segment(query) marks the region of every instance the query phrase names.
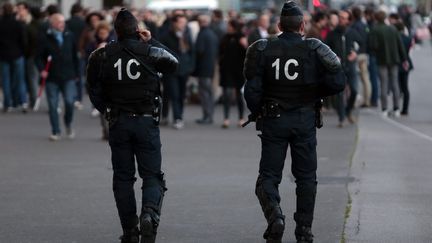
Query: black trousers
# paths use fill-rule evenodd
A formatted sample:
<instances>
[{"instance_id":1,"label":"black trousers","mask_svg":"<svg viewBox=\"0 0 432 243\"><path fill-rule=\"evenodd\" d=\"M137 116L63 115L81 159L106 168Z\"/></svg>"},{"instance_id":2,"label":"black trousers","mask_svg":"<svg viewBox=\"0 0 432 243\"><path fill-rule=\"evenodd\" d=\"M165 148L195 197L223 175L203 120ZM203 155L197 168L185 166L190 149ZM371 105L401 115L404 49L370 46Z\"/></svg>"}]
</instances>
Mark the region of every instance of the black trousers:
<instances>
[{"instance_id":1,"label":"black trousers","mask_svg":"<svg viewBox=\"0 0 432 243\"><path fill-rule=\"evenodd\" d=\"M409 79L409 72L401 71L399 73L399 81L401 92L403 96L403 106L402 111L403 115L408 113L410 96L408 81Z\"/></svg>"},{"instance_id":2,"label":"black trousers","mask_svg":"<svg viewBox=\"0 0 432 243\"><path fill-rule=\"evenodd\" d=\"M295 178L297 199L297 218L306 219L301 221L307 225L311 225L315 204L317 159L316 148L317 142L316 138L315 117L315 112L313 107L305 107L283 112L279 118L264 118L261 137L262 145L262 151L260 164L259 175L257 182L257 195L265 211L265 204L278 205L281 200L278 188L281 181L284 164L287 154L288 147L289 145L292 159L291 168L292 173ZM265 195L260 196L260 191Z\"/></svg>"},{"instance_id":3,"label":"black trousers","mask_svg":"<svg viewBox=\"0 0 432 243\"><path fill-rule=\"evenodd\" d=\"M148 207L158 209L161 205L165 188L161 170L161 146L159 129L152 117L133 117L121 113L117 120L112 124L110 124L109 135L109 142L112 153L113 179L113 191L121 223L123 229L130 229L136 226L138 222L137 209L134 188L136 169L137 165L139 175L142 179L142 208Z\"/></svg>"}]
</instances>

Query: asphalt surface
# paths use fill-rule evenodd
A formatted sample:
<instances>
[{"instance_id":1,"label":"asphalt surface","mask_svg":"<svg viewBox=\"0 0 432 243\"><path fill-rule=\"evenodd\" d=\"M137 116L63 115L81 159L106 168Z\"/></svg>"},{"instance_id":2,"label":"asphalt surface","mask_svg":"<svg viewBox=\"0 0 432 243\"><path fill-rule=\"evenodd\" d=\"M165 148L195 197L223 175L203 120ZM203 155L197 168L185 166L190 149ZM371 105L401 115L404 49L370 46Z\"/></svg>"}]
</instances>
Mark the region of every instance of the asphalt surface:
<instances>
[{"instance_id":1,"label":"asphalt surface","mask_svg":"<svg viewBox=\"0 0 432 243\"><path fill-rule=\"evenodd\" d=\"M65 138L57 142L47 141L50 130L45 106L37 113L22 114L18 112L0 115L0 242L118 242L121 231L112 193L110 154L108 145L100 139L101 135L99 120L91 117L88 102L85 110L76 112L75 122L76 138L72 141ZM163 147L163 169L166 174L168 190L166 195L158 238L158 242L264 242L262 235L266 227L264 218L254 192L260 153L260 143L253 126L243 129L234 126L226 130L220 128L222 117L221 107L217 108L216 123L210 126L195 125L194 120L200 116L200 107L188 106L186 110L186 129L179 131L164 126L161 131ZM326 119L326 126L318 132L319 182L314 230L318 242L339 242L343 229L344 213L348 196L346 186L350 155L354 149L356 126L351 126L341 130L336 128L336 119L331 113ZM287 226L284 242L294 242L294 223L292 219L295 202L295 187L290 172L288 158L281 189L283 210L287 216ZM140 182L136 185L138 201Z\"/></svg>"},{"instance_id":2,"label":"asphalt surface","mask_svg":"<svg viewBox=\"0 0 432 243\"><path fill-rule=\"evenodd\" d=\"M431 230L432 174L430 162L432 127L430 67L431 48L427 47L414 51L414 61L416 68L411 77L412 105L410 116L396 120L381 118L377 110L361 110L358 127L351 125L341 129L336 128L336 118L333 112L326 115L326 126L318 132L319 182L314 225L315 242L334 243L344 238L346 242L432 242L430 235ZM77 111L74 124L77 135L75 140L64 139L54 143L47 140L50 130L45 104L40 112L25 114L15 112L0 115L0 242L101 242L119 242L118 238L121 232L111 188L112 173L109 146L100 139L101 135L99 120L90 117L90 108L87 100L84 111ZM163 169L166 173L168 190L166 195L158 238L158 242L264 242L261 235L265 229L264 218L254 193L260 150L260 142L253 128L240 129L234 126L227 130L220 129L222 118L221 106L217 108L216 120L220 122L210 126L197 126L193 121L200 116L200 107L188 106L186 110L186 129L179 131L164 126L161 131L163 147ZM280 188L283 200L282 207L287 217L287 226L284 243L294 242L294 223L292 219L295 202L295 188L287 159L282 183ZM137 199L141 198L137 182ZM345 216L349 217L344 230ZM354 160L350 161L355 150Z\"/></svg>"},{"instance_id":3,"label":"asphalt surface","mask_svg":"<svg viewBox=\"0 0 432 243\"><path fill-rule=\"evenodd\" d=\"M346 242L432 242L432 209L430 205L432 201L432 167L431 163L432 147L432 114L431 109L432 97L429 93L432 89L430 65L432 53L428 45L413 51L415 69L410 78L411 102L410 116L397 119L393 118L383 118L378 111L366 110L361 112L359 123L359 140L350 175L356 180L348 186L352 202L348 207L351 211L348 218L345 231Z\"/></svg>"}]
</instances>

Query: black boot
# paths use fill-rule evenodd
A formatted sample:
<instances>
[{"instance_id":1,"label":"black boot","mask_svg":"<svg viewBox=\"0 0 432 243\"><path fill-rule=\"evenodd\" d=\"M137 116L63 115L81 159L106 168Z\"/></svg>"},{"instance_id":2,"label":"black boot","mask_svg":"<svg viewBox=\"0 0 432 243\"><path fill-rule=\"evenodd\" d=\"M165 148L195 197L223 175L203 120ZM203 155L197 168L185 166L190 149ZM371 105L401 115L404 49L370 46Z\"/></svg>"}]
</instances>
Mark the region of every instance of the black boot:
<instances>
[{"instance_id":1,"label":"black boot","mask_svg":"<svg viewBox=\"0 0 432 243\"><path fill-rule=\"evenodd\" d=\"M313 217L314 216L310 215L295 213L294 216L294 221L295 219L297 226L296 224L295 234L297 241L297 243L312 243L313 241L313 235L311 229Z\"/></svg>"},{"instance_id":2,"label":"black boot","mask_svg":"<svg viewBox=\"0 0 432 243\"><path fill-rule=\"evenodd\" d=\"M285 217L282 213L281 207L277 206L276 205L266 217L268 222L268 226L263 236L267 243L281 243L285 227Z\"/></svg>"},{"instance_id":3,"label":"black boot","mask_svg":"<svg viewBox=\"0 0 432 243\"><path fill-rule=\"evenodd\" d=\"M156 239L157 229L157 228L159 224L159 216L153 209L149 208L144 208L143 213L140 218L141 243L154 243Z\"/></svg>"},{"instance_id":4,"label":"black boot","mask_svg":"<svg viewBox=\"0 0 432 243\"><path fill-rule=\"evenodd\" d=\"M134 227L136 228L125 230L124 228L123 233L124 234L120 237L121 243L139 243L139 231L138 227Z\"/></svg>"}]
</instances>

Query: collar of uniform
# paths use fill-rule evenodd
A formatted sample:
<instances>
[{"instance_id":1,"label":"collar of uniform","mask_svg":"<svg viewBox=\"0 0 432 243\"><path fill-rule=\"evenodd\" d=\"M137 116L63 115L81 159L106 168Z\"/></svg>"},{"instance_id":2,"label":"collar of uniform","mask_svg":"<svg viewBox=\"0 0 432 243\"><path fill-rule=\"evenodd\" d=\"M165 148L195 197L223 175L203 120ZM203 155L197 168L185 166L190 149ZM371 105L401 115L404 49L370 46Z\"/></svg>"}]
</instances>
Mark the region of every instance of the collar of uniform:
<instances>
[{"instance_id":1,"label":"collar of uniform","mask_svg":"<svg viewBox=\"0 0 432 243\"><path fill-rule=\"evenodd\" d=\"M279 35L279 39L280 38L293 41L298 40L302 40L302 35L298 33L292 32L283 32Z\"/></svg>"},{"instance_id":2,"label":"collar of uniform","mask_svg":"<svg viewBox=\"0 0 432 243\"><path fill-rule=\"evenodd\" d=\"M120 43L127 46L133 45L137 45L140 41L136 39L132 39L129 38L125 39L119 40L119 44Z\"/></svg>"}]
</instances>

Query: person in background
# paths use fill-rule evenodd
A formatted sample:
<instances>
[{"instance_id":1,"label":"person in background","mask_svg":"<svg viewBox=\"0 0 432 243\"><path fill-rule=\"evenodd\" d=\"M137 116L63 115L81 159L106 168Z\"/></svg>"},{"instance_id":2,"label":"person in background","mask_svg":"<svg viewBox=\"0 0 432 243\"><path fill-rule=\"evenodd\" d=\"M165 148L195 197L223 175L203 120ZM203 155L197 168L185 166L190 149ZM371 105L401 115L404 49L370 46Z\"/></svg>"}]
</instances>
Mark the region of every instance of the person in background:
<instances>
[{"instance_id":1,"label":"person in background","mask_svg":"<svg viewBox=\"0 0 432 243\"><path fill-rule=\"evenodd\" d=\"M78 43L78 47L79 55L83 57L85 62L84 65L85 67L87 64L86 51L86 47L91 43L95 41L95 30L99 23L104 20L104 17L101 13L97 12L91 12L86 16L85 20L86 26L82 32L81 36L76 38L79 38ZM101 114L96 110L98 109L93 108L91 114L92 117L97 117Z\"/></svg>"},{"instance_id":2,"label":"person in background","mask_svg":"<svg viewBox=\"0 0 432 243\"><path fill-rule=\"evenodd\" d=\"M94 41L91 42L87 45L86 50L86 60L88 60L92 52L100 48L105 47L105 45L114 40L113 36L111 34L111 27L107 22L103 21L101 21L98 25L95 30L95 34ZM102 139L104 140L108 140L109 130L109 128L106 120L104 116L100 116L100 118L102 129Z\"/></svg>"},{"instance_id":3,"label":"person in background","mask_svg":"<svg viewBox=\"0 0 432 243\"><path fill-rule=\"evenodd\" d=\"M306 36L308 38L315 38L321 40L323 39L321 34L323 29L328 25L328 19L327 15L323 12L321 12L319 11L314 14L312 18L312 23L311 27L307 33Z\"/></svg>"},{"instance_id":4,"label":"person in background","mask_svg":"<svg viewBox=\"0 0 432 243\"><path fill-rule=\"evenodd\" d=\"M414 42L414 37L410 36L407 29L402 22L399 22L394 25L399 32L405 49L405 53L408 58L408 62L409 64L408 69L402 65L399 66L399 81L401 92L403 96L403 103L402 108L401 115L408 116L409 112L409 99L410 101L409 83L408 85L410 71L413 70L413 63L410 57L409 53L413 46Z\"/></svg>"},{"instance_id":5,"label":"person in background","mask_svg":"<svg viewBox=\"0 0 432 243\"><path fill-rule=\"evenodd\" d=\"M186 91L186 83L195 66L194 59L194 49L190 33L187 29L187 23L188 21L185 15L175 15L171 20L171 27L170 31L161 37L160 42L177 55L179 62L179 66L177 70L174 74L169 74L163 77L163 84L164 92L168 90L168 95L172 105L174 122L173 127L178 130L184 128L183 114Z\"/></svg>"},{"instance_id":6,"label":"person in background","mask_svg":"<svg viewBox=\"0 0 432 243\"><path fill-rule=\"evenodd\" d=\"M233 19L228 22L227 28L227 32L222 39L219 48L220 83L223 91L223 97L224 119L222 128L228 128L230 125L230 108L232 101L232 97L235 96L238 109L239 119L238 126L242 125L244 122L244 102L241 90L244 84L243 69L243 65L246 53L246 49L248 46L247 40L245 36L242 32L242 24L237 20Z\"/></svg>"},{"instance_id":7,"label":"person in background","mask_svg":"<svg viewBox=\"0 0 432 243\"><path fill-rule=\"evenodd\" d=\"M70 12L71 16L66 22L66 28L74 34L76 44L78 50L78 39L83 32L86 26L84 19L84 10L80 3L76 3L72 5ZM80 110L83 109L82 103L84 87L84 72L86 61L85 56L79 55L79 75L78 80L76 84L77 86L77 93L74 104L76 108Z\"/></svg>"},{"instance_id":8,"label":"person in background","mask_svg":"<svg viewBox=\"0 0 432 243\"><path fill-rule=\"evenodd\" d=\"M145 28L151 32L152 36L152 38L157 39L159 38L159 34L158 27L156 23L154 18L154 14L152 10L147 9L143 9L140 13L140 18Z\"/></svg>"},{"instance_id":9,"label":"person in background","mask_svg":"<svg viewBox=\"0 0 432 243\"><path fill-rule=\"evenodd\" d=\"M370 32L370 36L368 44L372 50L376 54L379 70L379 74L381 82L381 100L382 116L387 117L389 113L387 102L389 91L391 89L393 96L393 115L398 118L400 115L399 99L400 93L398 78L399 69L399 65L403 65L405 70L409 70L409 65L405 49L399 34L397 30L392 26L387 25L385 22L387 15L384 11L380 11L375 14L377 23Z\"/></svg>"},{"instance_id":10,"label":"person in background","mask_svg":"<svg viewBox=\"0 0 432 243\"><path fill-rule=\"evenodd\" d=\"M23 23L17 20L14 10L14 6L9 3L5 3L2 7L3 15L0 19L0 70L2 74L3 96L4 100L3 109L4 112L10 112L13 107L21 106L24 113L27 112L28 106L28 101L26 92L25 69L25 60L24 56L27 44L26 29Z\"/></svg>"},{"instance_id":11,"label":"person in background","mask_svg":"<svg viewBox=\"0 0 432 243\"><path fill-rule=\"evenodd\" d=\"M200 15L198 18L200 29L195 45L196 61L196 66L194 74L198 77L199 93L203 114L201 119L196 120L196 123L205 125L206 124L213 124L214 102L213 79L218 53L219 38L210 27L211 18L207 15Z\"/></svg>"},{"instance_id":12,"label":"person in background","mask_svg":"<svg viewBox=\"0 0 432 243\"><path fill-rule=\"evenodd\" d=\"M75 39L72 33L65 30L65 20L63 15L59 14L52 14L49 20L51 26L43 36L37 60L41 78L46 78L46 95L48 103L50 123L52 130L49 138L52 142L60 139L61 129L60 131L59 116L57 109L59 104L59 95L62 94L65 108L64 121L66 129L66 134L67 138L72 139L76 136L72 126L74 111L74 104L76 92L76 84L79 74L79 65ZM43 69L48 56L52 56L51 67L49 73Z\"/></svg>"},{"instance_id":13,"label":"person in background","mask_svg":"<svg viewBox=\"0 0 432 243\"><path fill-rule=\"evenodd\" d=\"M267 38L269 34L268 33L268 29L270 26L270 19L269 15L265 14L261 14L257 21L257 26L255 30L248 36L248 43L251 44L260 39Z\"/></svg>"},{"instance_id":14,"label":"person in background","mask_svg":"<svg viewBox=\"0 0 432 243\"><path fill-rule=\"evenodd\" d=\"M353 22L351 26L351 30L355 31L357 35L356 43L357 42L359 46L357 60L360 73L360 77L363 85L363 102L362 107L369 107L370 105L371 89L371 85L368 68L367 42L369 29L362 19L363 18L363 14L362 10L358 7L354 7L352 10Z\"/></svg>"},{"instance_id":15,"label":"person in background","mask_svg":"<svg viewBox=\"0 0 432 243\"><path fill-rule=\"evenodd\" d=\"M211 22L210 27L214 32L217 36L220 41L227 31L227 24L224 20L223 11L222 11L219 9L215 9L212 13L212 18Z\"/></svg>"},{"instance_id":16,"label":"person in background","mask_svg":"<svg viewBox=\"0 0 432 243\"><path fill-rule=\"evenodd\" d=\"M25 70L26 84L27 90L29 97L29 102L30 108L34 106L37 95L39 76L35 62L35 58L37 50L38 44L39 32L41 24L40 20L41 16L40 10L36 8L31 9L27 2L21 2L16 5L17 11L17 19L22 22L25 26L25 30L27 38L26 48L24 52L25 56Z\"/></svg>"},{"instance_id":17,"label":"person in background","mask_svg":"<svg viewBox=\"0 0 432 243\"><path fill-rule=\"evenodd\" d=\"M336 54L340 59L345 73L347 77L347 81L350 91L350 96L345 106L345 101L344 92L339 93L336 98L336 109L338 114L339 122L338 127L342 128L345 124L345 120L347 117L352 124L355 120L351 113L354 106L355 99L357 94L357 76L355 67L357 55L354 42L355 40L354 32L349 29L350 19L350 13L344 10L339 12L339 24L335 29L328 34L326 42L329 46Z\"/></svg>"},{"instance_id":18,"label":"person in background","mask_svg":"<svg viewBox=\"0 0 432 243\"><path fill-rule=\"evenodd\" d=\"M371 93L370 106L372 107L376 107L378 106L379 92L379 85L378 68L376 56L375 52L368 46L367 51L367 52L369 56L369 61L368 68L371 85ZM373 8L369 7L364 11L364 14L367 24L369 32L374 26L375 24L375 11Z\"/></svg>"}]
</instances>

